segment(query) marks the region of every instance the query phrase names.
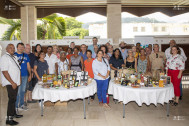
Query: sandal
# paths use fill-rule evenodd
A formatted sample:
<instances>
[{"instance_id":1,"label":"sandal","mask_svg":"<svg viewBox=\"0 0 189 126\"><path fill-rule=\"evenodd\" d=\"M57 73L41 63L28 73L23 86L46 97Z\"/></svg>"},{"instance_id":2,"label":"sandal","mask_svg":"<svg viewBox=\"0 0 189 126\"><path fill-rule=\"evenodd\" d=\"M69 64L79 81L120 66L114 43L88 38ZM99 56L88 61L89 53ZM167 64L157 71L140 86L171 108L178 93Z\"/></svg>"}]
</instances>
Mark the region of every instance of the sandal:
<instances>
[{"instance_id":1,"label":"sandal","mask_svg":"<svg viewBox=\"0 0 189 126\"><path fill-rule=\"evenodd\" d=\"M110 109L111 108L106 102L105 104L104 102L103 107L106 108Z\"/></svg>"},{"instance_id":2,"label":"sandal","mask_svg":"<svg viewBox=\"0 0 189 126\"><path fill-rule=\"evenodd\" d=\"M176 102L174 102L173 105L176 106L179 104Z\"/></svg>"}]
</instances>

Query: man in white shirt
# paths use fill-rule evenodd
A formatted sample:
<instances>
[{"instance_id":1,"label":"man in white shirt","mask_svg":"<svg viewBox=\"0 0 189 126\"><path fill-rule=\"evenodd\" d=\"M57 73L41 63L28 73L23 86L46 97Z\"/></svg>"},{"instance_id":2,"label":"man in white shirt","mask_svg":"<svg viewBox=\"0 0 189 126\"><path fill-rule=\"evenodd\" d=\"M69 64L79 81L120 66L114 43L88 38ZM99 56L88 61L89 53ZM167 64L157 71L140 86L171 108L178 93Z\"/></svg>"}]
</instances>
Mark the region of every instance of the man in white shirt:
<instances>
[{"instance_id":1,"label":"man in white shirt","mask_svg":"<svg viewBox=\"0 0 189 126\"><path fill-rule=\"evenodd\" d=\"M170 40L169 45L170 43L170 47L165 50L165 54L167 59L171 56L170 52L171 48L172 47L176 45L176 41L174 40ZM180 46L179 48L181 52L181 57L182 55L185 61L187 60L187 58L185 54L184 51Z\"/></svg>"},{"instance_id":2,"label":"man in white shirt","mask_svg":"<svg viewBox=\"0 0 189 126\"><path fill-rule=\"evenodd\" d=\"M47 61L49 68L49 74L59 74L55 72L57 71L56 70L58 69L58 63L57 65L58 60L57 56L53 54L52 55L53 49L53 47L52 46L48 46L47 49L47 53L45 59Z\"/></svg>"},{"instance_id":3,"label":"man in white shirt","mask_svg":"<svg viewBox=\"0 0 189 126\"><path fill-rule=\"evenodd\" d=\"M172 55L170 53L171 48L176 45L176 41L174 40L170 40L169 45L170 43L170 47L165 50L165 54L167 59L171 57ZM185 54L183 49L180 47L179 48L181 52L181 55L186 62L187 58ZM182 94L183 96L182 89L182 81L181 79L180 89L181 95L180 93L180 98L178 99L182 100Z\"/></svg>"},{"instance_id":4,"label":"man in white shirt","mask_svg":"<svg viewBox=\"0 0 189 126\"><path fill-rule=\"evenodd\" d=\"M21 68L18 62L18 59L15 55L14 57L15 49L15 48L13 44L8 44L7 48L6 49L7 52L1 57L0 62L0 66L2 82L2 86L6 86L8 94L9 102L8 100L7 115L6 124L11 125L16 125L19 123L15 121L14 122L13 118L20 118L24 116L22 115L17 115L16 113L15 106L17 95L18 90L18 86L20 85L21 76L21 72L20 70Z\"/></svg>"}]
</instances>

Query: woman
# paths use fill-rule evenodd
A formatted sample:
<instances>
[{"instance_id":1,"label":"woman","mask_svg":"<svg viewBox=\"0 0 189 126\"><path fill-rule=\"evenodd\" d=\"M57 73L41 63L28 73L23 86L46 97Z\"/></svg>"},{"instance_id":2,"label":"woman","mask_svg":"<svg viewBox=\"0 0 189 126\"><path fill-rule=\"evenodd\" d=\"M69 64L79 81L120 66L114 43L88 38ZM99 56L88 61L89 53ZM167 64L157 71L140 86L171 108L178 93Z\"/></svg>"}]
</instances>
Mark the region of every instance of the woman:
<instances>
[{"instance_id":1,"label":"woman","mask_svg":"<svg viewBox=\"0 0 189 126\"><path fill-rule=\"evenodd\" d=\"M60 58L58 62L58 66L57 69L58 67L57 73L60 74L61 74L62 71L66 71L69 70L68 64L69 66L69 61L66 57L66 52L65 51L61 51L60 54Z\"/></svg>"},{"instance_id":2,"label":"woman","mask_svg":"<svg viewBox=\"0 0 189 126\"><path fill-rule=\"evenodd\" d=\"M69 69L71 70L78 71L79 72L84 70L83 57L79 55L78 54L79 50L76 46L73 50L74 51L74 55L70 57L69 64Z\"/></svg>"},{"instance_id":3,"label":"woman","mask_svg":"<svg viewBox=\"0 0 189 126\"><path fill-rule=\"evenodd\" d=\"M69 47L67 50L67 54L66 58L69 60L71 56L75 55L72 53L72 49Z\"/></svg>"},{"instance_id":4,"label":"woman","mask_svg":"<svg viewBox=\"0 0 189 126\"><path fill-rule=\"evenodd\" d=\"M137 58L134 57L133 54L132 50L129 50L128 52L128 56L124 61L125 66L128 68L134 68L137 73Z\"/></svg>"},{"instance_id":5,"label":"woman","mask_svg":"<svg viewBox=\"0 0 189 126\"><path fill-rule=\"evenodd\" d=\"M141 54L137 52L136 46L132 46L133 56L138 59L139 55Z\"/></svg>"},{"instance_id":6,"label":"woman","mask_svg":"<svg viewBox=\"0 0 189 126\"><path fill-rule=\"evenodd\" d=\"M111 70L112 69L113 70L117 70L125 66L124 63L124 61L122 57L121 52L117 47L113 52L112 58L111 56L109 63L110 65Z\"/></svg>"},{"instance_id":7,"label":"woman","mask_svg":"<svg viewBox=\"0 0 189 126\"><path fill-rule=\"evenodd\" d=\"M146 73L147 71L147 69L148 59L145 53L145 49L142 48L140 51L140 55L141 54L138 59L138 66L137 67L138 73Z\"/></svg>"},{"instance_id":8,"label":"woman","mask_svg":"<svg viewBox=\"0 0 189 126\"><path fill-rule=\"evenodd\" d=\"M184 70L185 66L185 62L183 58L180 54L181 54L180 50L178 46L173 46L171 49L170 53L173 55L167 59L166 66L166 71L169 77L170 75L171 77L171 81L174 87L174 91L175 97L172 101L169 102L173 103L173 105L177 106L179 101L180 93L180 84L182 76L182 74Z\"/></svg>"},{"instance_id":9,"label":"woman","mask_svg":"<svg viewBox=\"0 0 189 126\"><path fill-rule=\"evenodd\" d=\"M110 67L107 59L103 58L104 54L104 52L102 50L98 50L97 53L97 58L93 61L92 66L93 71L94 75L94 79L96 80L97 84L97 93L99 101L99 105L101 105L106 108L110 108L111 107L107 104L106 95L107 90L109 81Z\"/></svg>"},{"instance_id":10,"label":"woman","mask_svg":"<svg viewBox=\"0 0 189 126\"><path fill-rule=\"evenodd\" d=\"M92 57L92 51L91 50L87 50L86 52L87 58L84 62L84 70L87 71L90 78L94 78L94 76L92 68L92 64L94 59Z\"/></svg>"},{"instance_id":11,"label":"woman","mask_svg":"<svg viewBox=\"0 0 189 126\"><path fill-rule=\"evenodd\" d=\"M108 53L108 49L106 45L101 45L99 49L103 51L103 58L107 59L109 63L110 57L107 53Z\"/></svg>"},{"instance_id":12,"label":"woman","mask_svg":"<svg viewBox=\"0 0 189 126\"><path fill-rule=\"evenodd\" d=\"M40 44L37 44L35 47L34 51L35 57L36 55L39 59L39 54L42 50L42 48Z\"/></svg>"},{"instance_id":13,"label":"woman","mask_svg":"<svg viewBox=\"0 0 189 126\"><path fill-rule=\"evenodd\" d=\"M48 74L49 72L49 68L48 70L49 67L46 60L45 59L45 54L42 50L39 54L39 59L34 62L34 72L35 76L38 81L42 81L42 78L43 74Z\"/></svg>"},{"instance_id":14,"label":"woman","mask_svg":"<svg viewBox=\"0 0 189 126\"><path fill-rule=\"evenodd\" d=\"M59 50L57 45L54 45L53 48L53 54L57 56L58 59L60 59L60 55Z\"/></svg>"}]
</instances>

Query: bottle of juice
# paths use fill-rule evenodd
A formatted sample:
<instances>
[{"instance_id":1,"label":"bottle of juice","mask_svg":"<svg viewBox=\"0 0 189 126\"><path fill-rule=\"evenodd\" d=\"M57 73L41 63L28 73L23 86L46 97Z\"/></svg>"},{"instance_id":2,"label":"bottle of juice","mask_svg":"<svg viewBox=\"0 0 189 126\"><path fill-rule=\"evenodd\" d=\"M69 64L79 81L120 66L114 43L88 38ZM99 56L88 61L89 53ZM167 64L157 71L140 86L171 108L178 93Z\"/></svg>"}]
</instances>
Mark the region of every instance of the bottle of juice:
<instances>
[{"instance_id":1,"label":"bottle of juice","mask_svg":"<svg viewBox=\"0 0 189 126\"><path fill-rule=\"evenodd\" d=\"M47 77L46 70L44 70L44 75L43 73L42 79L43 83L47 83Z\"/></svg>"}]
</instances>

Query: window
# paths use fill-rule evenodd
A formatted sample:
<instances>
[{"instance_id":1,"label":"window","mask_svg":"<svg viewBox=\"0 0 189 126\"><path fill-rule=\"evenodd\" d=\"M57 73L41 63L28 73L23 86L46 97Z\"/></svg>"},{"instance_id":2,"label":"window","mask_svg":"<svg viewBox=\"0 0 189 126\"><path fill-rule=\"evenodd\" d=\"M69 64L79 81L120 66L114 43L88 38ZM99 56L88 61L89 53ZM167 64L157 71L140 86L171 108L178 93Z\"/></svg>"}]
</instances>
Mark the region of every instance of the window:
<instances>
[{"instance_id":1,"label":"window","mask_svg":"<svg viewBox=\"0 0 189 126\"><path fill-rule=\"evenodd\" d=\"M145 27L141 27L141 32L145 32Z\"/></svg>"},{"instance_id":2,"label":"window","mask_svg":"<svg viewBox=\"0 0 189 126\"><path fill-rule=\"evenodd\" d=\"M158 32L158 27L154 27L154 32Z\"/></svg>"},{"instance_id":3,"label":"window","mask_svg":"<svg viewBox=\"0 0 189 126\"><path fill-rule=\"evenodd\" d=\"M166 32L166 27L162 27L162 32Z\"/></svg>"},{"instance_id":4,"label":"window","mask_svg":"<svg viewBox=\"0 0 189 126\"><path fill-rule=\"evenodd\" d=\"M138 32L138 27L133 27L133 32Z\"/></svg>"}]
</instances>

